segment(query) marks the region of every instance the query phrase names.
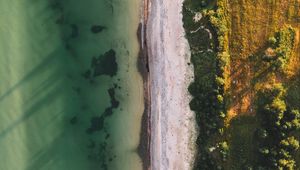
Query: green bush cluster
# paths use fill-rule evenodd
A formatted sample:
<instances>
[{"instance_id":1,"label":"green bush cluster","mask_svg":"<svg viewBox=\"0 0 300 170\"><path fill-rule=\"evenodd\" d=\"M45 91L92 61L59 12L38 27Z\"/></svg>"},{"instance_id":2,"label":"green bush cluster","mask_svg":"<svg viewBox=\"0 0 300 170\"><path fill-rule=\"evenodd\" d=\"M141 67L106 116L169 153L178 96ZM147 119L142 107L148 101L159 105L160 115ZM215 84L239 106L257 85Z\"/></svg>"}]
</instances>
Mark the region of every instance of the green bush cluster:
<instances>
[{"instance_id":1,"label":"green bush cluster","mask_svg":"<svg viewBox=\"0 0 300 170\"><path fill-rule=\"evenodd\" d=\"M289 26L287 26L279 31L276 36L276 41L275 41L271 39L276 45L276 50L275 48L276 56L276 60L273 61L273 63L276 69L282 70L283 72L289 60L291 55L292 55L292 50L294 46L295 34L295 30L293 27Z\"/></svg>"},{"instance_id":2,"label":"green bush cluster","mask_svg":"<svg viewBox=\"0 0 300 170\"><path fill-rule=\"evenodd\" d=\"M228 52L228 36L229 26L228 28L229 23L229 19L227 7L227 2L224 0L218 0L217 3L217 10L215 11L209 10L211 11L206 12L206 16L207 14L209 17L210 22L216 30L218 38L218 48L219 52Z\"/></svg>"},{"instance_id":3,"label":"green bush cluster","mask_svg":"<svg viewBox=\"0 0 300 170\"><path fill-rule=\"evenodd\" d=\"M269 88L259 91L258 98L259 103L258 108L259 115L262 120L262 125L263 129L260 129L257 133L257 137L259 141L260 148L258 150L261 159L260 168L265 169L286 169L291 170L296 169L296 163L294 159L295 153L299 148L299 142L297 138L293 136L293 132L300 129L300 115L299 110L294 110L289 108L286 104L285 99L286 91L284 87L280 84L276 84L271 88Z\"/></svg>"}]
</instances>

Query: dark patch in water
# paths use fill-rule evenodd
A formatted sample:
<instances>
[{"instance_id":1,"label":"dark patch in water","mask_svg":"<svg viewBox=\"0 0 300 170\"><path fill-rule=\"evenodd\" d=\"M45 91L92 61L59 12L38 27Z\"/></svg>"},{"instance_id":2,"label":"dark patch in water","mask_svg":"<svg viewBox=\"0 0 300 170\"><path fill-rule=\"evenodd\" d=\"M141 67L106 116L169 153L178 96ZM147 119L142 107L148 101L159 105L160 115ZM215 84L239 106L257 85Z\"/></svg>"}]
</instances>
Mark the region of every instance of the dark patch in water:
<instances>
[{"instance_id":1,"label":"dark patch in water","mask_svg":"<svg viewBox=\"0 0 300 170\"><path fill-rule=\"evenodd\" d=\"M105 29L107 28L105 26L97 25L93 25L91 28L91 32L95 34L96 34L101 32Z\"/></svg>"},{"instance_id":2,"label":"dark patch in water","mask_svg":"<svg viewBox=\"0 0 300 170\"><path fill-rule=\"evenodd\" d=\"M115 83L113 84L114 88L117 88L119 86Z\"/></svg>"},{"instance_id":3,"label":"dark patch in water","mask_svg":"<svg viewBox=\"0 0 300 170\"><path fill-rule=\"evenodd\" d=\"M77 116L75 116L71 118L70 121L71 124L74 125L78 122L78 120Z\"/></svg>"},{"instance_id":4,"label":"dark patch in water","mask_svg":"<svg viewBox=\"0 0 300 170\"><path fill-rule=\"evenodd\" d=\"M94 78L98 76L105 75L112 77L116 75L118 70L118 65L116 61L116 52L112 49L101 55L97 58L98 57L93 57L91 61L91 68L85 71L82 75L84 78L91 81Z\"/></svg>"},{"instance_id":5,"label":"dark patch in water","mask_svg":"<svg viewBox=\"0 0 300 170\"><path fill-rule=\"evenodd\" d=\"M87 134L93 134L95 132L100 131L104 128L104 124L105 118L111 116L113 114L113 110L114 108L118 108L119 104L119 102L115 97L115 88L111 88L109 89L108 90L108 94L109 92L111 106L107 107L104 112L101 116L96 116L91 118L91 124L89 128L86 131Z\"/></svg>"},{"instance_id":6,"label":"dark patch in water","mask_svg":"<svg viewBox=\"0 0 300 170\"><path fill-rule=\"evenodd\" d=\"M71 34L71 38L75 38L79 36L79 30L77 25L75 24L71 24L71 30L72 28Z\"/></svg>"},{"instance_id":7,"label":"dark patch in water","mask_svg":"<svg viewBox=\"0 0 300 170\"><path fill-rule=\"evenodd\" d=\"M121 89L121 85L120 87L119 85L115 83L114 86L115 89Z\"/></svg>"},{"instance_id":8,"label":"dark patch in water","mask_svg":"<svg viewBox=\"0 0 300 170\"><path fill-rule=\"evenodd\" d=\"M103 129L104 125L104 116L99 116L101 117L92 117L90 122L91 124L91 125L86 131L87 134L91 134L97 131L99 131Z\"/></svg>"},{"instance_id":9,"label":"dark patch in water","mask_svg":"<svg viewBox=\"0 0 300 170\"><path fill-rule=\"evenodd\" d=\"M113 108L117 108L119 106L119 102L120 101L116 100L115 95L115 90L116 86L115 88L110 88L108 91L109 95L111 99L111 107Z\"/></svg>"},{"instance_id":10,"label":"dark patch in water","mask_svg":"<svg viewBox=\"0 0 300 170\"><path fill-rule=\"evenodd\" d=\"M116 75L118 68L116 61L116 55L115 51L111 49L103 55L101 55L97 58L95 57L93 57L91 64L91 66L93 70L93 77L95 77L103 75L107 75L111 76L111 77Z\"/></svg>"},{"instance_id":11,"label":"dark patch in water","mask_svg":"<svg viewBox=\"0 0 300 170\"><path fill-rule=\"evenodd\" d=\"M83 72L83 77L86 79L90 79L91 77L91 70L87 70L84 74Z\"/></svg>"},{"instance_id":12,"label":"dark patch in water","mask_svg":"<svg viewBox=\"0 0 300 170\"><path fill-rule=\"evenodd\" d=\"M52 1L54 2L50 2L50 7L51 9L59 11L61 13L63 12L63 7L61 3L56 1ZM55 22L57 24L63 24L65 19L63 14L62 13L59 17Z\"/></svg>"},{"instance_id":13,"label":"dark patch in water","mask_svg":"<svg viewBox=\"0 0 300 170\"><path fill-rule=\"evenodd\" d=\"M70 51L71 49L71 47L69 43L66 43L65 46L66 50Z\"/></svg>"},{"instance_id":14,"label":"dark patch in water","mask_svg":"<svg viewBox=\"0 0 300 170\"><path fill-rule=\"evenodd\" d=\"M110 103L103 113L99 115L97 114L87 118L91 119L87 127L82 131L86 130L86 137L84 145L85 149L89 152L85 156L86 159L92 163L90 167L95 167L95 165L100 169L104 170L108 169L109 162L112 162L116 156L111 149L113 146L110 141L110 135L107 131L107 118L113 114L113 109L119 107L119 102L115 97L115 90L119 87L116 83L111 89L108 89L108 93L110 97ZM69 4L62 1L56 0L49 0L49 3L57 14L53 22L56 22L57 26L62 27L62 33L61 38L64 43L65 50L70 54L72 60L75 59L80 61L82 54L78 53L76 49L73 45L77 40L78 37L85 33L81 29L83 28L78 20L74 20L64 11L63 6ZM87 69L83 71L81 76L79 72L79 76L92 86L98 85L97 77L102 75L115 76L118 70L118 66L116 62L116 52L111 49L103 54L93 57L90 65ZM82 102L77 106L82 116L76 115L78 116L72 115L66 121L72 125L81 127L81 123L87 115L88 110L93 110L93 105L90 106L90 103L84 103L85 99L80 97L82 92L85 97L86 88L92 88L83 86L79 85L74 85L69 89L73 94L78 94ZM93 34L94 36L101 35L101 32L105 31L106 27L99 25L92 25L95 23L89 23L88 34ZM76 73L72 72L75 78L68 77L68 80L78 81ZM95 136L87 135L95 133ZM111 6L113 8L112 3Z\"/></svg>"},{"instance_id":15,"label":"dark patch in water","mask_svg":"<svg viewBox=\"0 0 300 170\"><path fill-rule=\"evenodd\" d=\"M79 87L72 87L72 88L78 95L81 91L81 88Z\"/></svg>"},{"instance_id":16,"label":"dark patch in water","mask_svg":"<svg viewBox=\"0 0 300 170\"><path fill-rule=\"evenodd\" d=\"M108 143L106 142L102 142L98 144L100 145L93 144L93 147L89 149L91 149L89 155L88 153L88 158L91 162L92 161L99 163L99 167L104 170L108 169L108 165L107 162L111 162L113 159L111 153L109 151L108 147Z\"/></svg>"},{"instance_id":17,"label":"dark patch in water","mask_svg":"<svg viewBox=\"0 0 300 170\"><path fill-rule=\"evenodd\" d=\"M109 108L106 108L103 115L106 116L104 117L111 116L113 114L113 110L112 109L114 108L110 107L107 107Z\"/></svg>"}]
</instances>

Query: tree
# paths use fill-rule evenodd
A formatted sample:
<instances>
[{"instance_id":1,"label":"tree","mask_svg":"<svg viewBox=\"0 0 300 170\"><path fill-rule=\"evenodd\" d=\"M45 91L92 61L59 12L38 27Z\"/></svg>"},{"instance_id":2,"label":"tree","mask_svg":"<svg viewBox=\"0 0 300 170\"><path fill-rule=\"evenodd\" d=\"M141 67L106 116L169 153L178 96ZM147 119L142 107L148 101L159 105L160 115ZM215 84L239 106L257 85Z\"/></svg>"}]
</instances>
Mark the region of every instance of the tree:
<instances>
[{"instance_id":1,"label":"tree","mask_svg":"<svg viewBox=\"0 0 300 170\"><path fill-rule=\"evenodd\" d=\"M292 151L295 151L299 149L299 142L294 136L290 136L292 137L289 137L283 140L281 140L280 145L286 148L287 148Z\"/></svg>"},{"instance_id":2,"label":"tree","mask_svg":"<svg viewBox=\"0 0 300 170\"><path fill-rule=\"evenodd\" d=\"M270 152L268 148L260 148L259 151L261 153L264 155L268 155Z\"/></svg>"},{"instance_id":3,"label":"tree","mask_svg":"<svg viewBox=\"0 0 300 170\"><path fill-rule=\"evenodd\" d=\"M268 41L273 47L277 42L277 39L273 36L269 38Z\"/></svg>"},{"instance_id":4,"label":"tree","mask_svg":"<svg viewBox=\"0 0 300 170\"><path fill-rule=\"evenodd\" d=\"M292 110L291 113L290 112L292 118L291 123L292 128L295 128L293 129L299 130L300 128L300 114L299 110Z\"/></svg>"},{"instance_id":5,"label":"tree","mask_svg":"<svg viewBox=\"0 0 300 170\"><path fill-rule=\"evenodd\" d=\"M280 169L293 170L294 170L296 162L294 160L290 159L281 159L279 160L279 164L278 168Z\"/></svg>"}]
</instances>

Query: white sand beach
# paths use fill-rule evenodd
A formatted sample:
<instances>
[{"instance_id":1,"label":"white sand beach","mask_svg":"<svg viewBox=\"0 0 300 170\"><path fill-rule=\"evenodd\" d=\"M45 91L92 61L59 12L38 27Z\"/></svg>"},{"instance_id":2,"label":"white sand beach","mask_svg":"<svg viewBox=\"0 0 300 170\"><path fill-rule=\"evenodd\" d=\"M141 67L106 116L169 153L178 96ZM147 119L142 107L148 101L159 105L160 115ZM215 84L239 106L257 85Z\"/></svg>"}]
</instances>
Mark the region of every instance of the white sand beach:
<instances>
[{"instance_id":1,"label":"white sand beach","mask_svg":"<svg viewBox=\"0 0 300 170\"><path fill-rule=\"evenodd\" d=\"M181 12L183 0L150 0L149 9L149 16L147 26L147 41L149 58L150 78L151 104L151 144L150 148L151 156L151 170L181 170L192 169L192 167L195 151L196 129L195 114L189 109L189 102L191 98L187 90L187 88L193 78L193 67L188 65L190 58L188 43L184 36L184 31Z\"/></svg>"}]
</instances>

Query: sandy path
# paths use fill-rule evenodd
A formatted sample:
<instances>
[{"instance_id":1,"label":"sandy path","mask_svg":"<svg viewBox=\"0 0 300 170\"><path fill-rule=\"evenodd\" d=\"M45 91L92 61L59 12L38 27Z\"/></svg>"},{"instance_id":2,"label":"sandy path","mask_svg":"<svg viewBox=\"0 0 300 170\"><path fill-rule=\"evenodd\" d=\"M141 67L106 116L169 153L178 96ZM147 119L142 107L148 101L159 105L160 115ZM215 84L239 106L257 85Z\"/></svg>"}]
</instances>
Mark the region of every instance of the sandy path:
<instances>
[{"instance_id":1,"label":"sandy path","mask_svg":"<svg viewBox=\"0 0 300 170\"><path fill-rule=\"evenodd\" d=\"M151 167L152 170L180 170L191 169L191 165L193 161L195 134L195 121L193 112L189 108L188 104L190 99L187 89L193 75L192 67L187 64L189 61L189 49L187 41L184 37L184 30L182 24L182 16L181 12L183 0L151 0L150 5L150 13L147 25L147 40L149 56L151 99Z\"/></svg>"}]
</instances>

